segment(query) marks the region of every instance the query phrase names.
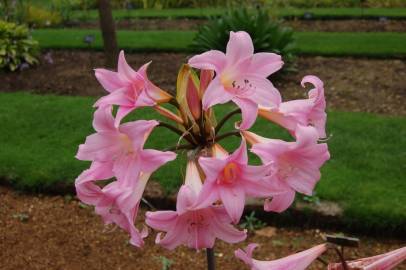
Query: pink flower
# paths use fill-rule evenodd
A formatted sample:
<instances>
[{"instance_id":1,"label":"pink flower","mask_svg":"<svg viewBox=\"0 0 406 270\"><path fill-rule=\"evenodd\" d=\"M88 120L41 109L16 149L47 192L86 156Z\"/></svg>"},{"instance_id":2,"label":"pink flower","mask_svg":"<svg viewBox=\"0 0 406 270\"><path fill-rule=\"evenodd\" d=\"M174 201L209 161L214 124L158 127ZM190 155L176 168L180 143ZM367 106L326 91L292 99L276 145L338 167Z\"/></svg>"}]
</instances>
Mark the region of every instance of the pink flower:
<instances>
[{"instance_id":1,"label":"pink flower","mask_svg":"<svg viewBox=\"0 0 406 270\"><path fill-rule=\"evenodd\" d=\"M248 33L242 31L238 32L230 32L230 39L227 45L226 54L220 51L212 50L193 57L188 61L189 65L195 68L213 70L216 72L216 76L211 82L204 94L202 102L204 111L216 104L223 104L232 101L242 110L242 122L240 126L241 129L248 129L255 121L258 111L258 104L267 107L274 106L278 106L281 101L281 97L279 92L266 77L275 72L281 68L283 64L279 55L271 53L258 53L254 54L254 48L251 38Z\"/></svg>"},{"instance_id":2,"label":"pink flower","mask_svg":"<svg viewBox=\"0 0 406 270\"><path fill-rule=\"evenodd\" d=\"M126 182L132 179L137 179L140 172L151 173L168 161L175 159L176 154L172 152L164 152L151 149L143 149L146 140L153 129L153 128L159 124L156 120L140 120L123 124L118 127L114 126L114 119L111 113L112 106L100 107L94 115L93 127L98 132L87 137L85 144L80 145L76 157L80 160L88 160L106 164L112 167L113 174L118 178Z\"/></svg>"},{"instance_id":3,"label":"pink flower","mask_svg":"<svg viewBox=\"0 0 406 270\"><path fill-rule=\"evenodd\" d=\"M311 195L315 185L320 178L320 168L330 157L326 143L317 144L318 134L316 129L310 126L306 127L298 125L295 131L297 142L287 142L275 139L267 139L247 131L243 132L245 138L253 144L251 151L259 156L264 163L272 162L273 166L272 173L269 178L270 183L274 185L275 189L281 189L286 191L284 193L273 196L272 202L266 201L265 206L265 211L270 211L281 212L287 209L293 201L295 196L295 191L308 195Z\"/></svg>"},{"instance_id":4,"label":"pink flower","mask_svg":"<svg viewBox=\"0 0 406 270\"><path fill-rule=\"evenodd\" d=\"M404 247L399 249L383 254L371 257L365 258L360 259L347 262L348 269L359 270L388 270L392 269L403 262L406 258L406 247ZM344 270L342 263L330 263L328 266L328 270Z\"/></svg>"},{"instance_id":5,"label":"pink flower","mask_svg":"<svg viewBox=\"0 0 406 270\"><path fill-rule=\"evenodd\" d=\"M159 232L156 239L156 243L161 245L166 248L171 250L182 244L194 249L210 248L214 247L215 239L218 238L229 243L234 243L242 241L246 238L246 232L237 230L230 224L231 220L222 206L210 206L205 208L197 209L193 207L196 202L197 196L202 184L196 166L193 162L189 162L186 175L186 183L180 188L177 199L176 211L168 211L146 212L146 221L147 225L157 230L167 232L163 238Z\"/></svg>"},{"instance_id":6,"label":"pink flower","mask_svg":"<svg viewBox=\"0 0 406 270\"><path fill-rule=\"evenodd\" d=\"M121 228L129 233L131 237L130 242L133 246L141 247L145 244L142 239L148 235L148 231L145 226L141 232L134 226L141 198L148 180L151 174L149 173L141 173L139 179L133 179L129 182L119 181L121 180L115 181L105 186L102 190L103 194L95 206L95 212L103 217L103 221L107 224L115 223Z\"/></svg>"},{"instance_id":7,"label":"pink flower","mask_svg":"<svg viewBox=\"0 0 406 270\"><path fill-rule=\"evenodd\" d=\"M118 105L119 107L116 118L115 125L118 126L122 119L133 110L139 107L148 106L153 106L160 103L169 101L172 97L166 92L154 85L148 78L146 72L150 63L143 65L138 71L134 71L128 64L125 59L123 50L121 51L119 56L118 67L118 72L115 72L104 69L95 69L95 75L97 79L101 84L110 94L99 99L95 104L95 106Z\"/></svg>"},{"instance_id":8,"label":"pink flower","mask_svg":"<svg viewBox=\"0 0 406 270\"><path fill-rule=\"evenodd\" d=\"M259 115L269 120L274 122L287 129L293 135L297 124L305 126L310 125L314 126L317 130L321 139L326 137L325 127L327 115L325 114L326 104L324 93L323 82L315 76L308 75L303 78L301 84L304 88L305 83L311 83L316 87L308 92L309 98L289 101L281 103L278 108L263 107L259 106Z\"/></svg>"},{"instance_id":9,"label":"pink flower","mask_svg":"<svg viewBox=\"0 0 406 270\"><path fill-rule=\"evenodd\" d=\"M229 155L223 150L224 152L214 157L200 157L199 163L206 177L202 190L197 201L196 207L206 207L218 200L221 200L228 214L234 223L238 223L243 211L246 197L269 197L273 192L269 185L264 179L269 170L269 165L257 166L252 166L248 165L248 159L246 146L246 142L242 139L240 147L234 153Z\"/></svg>"},{"instance_id":10,"label":"pink flower","mask_svg":"<svg viewBox=\"0 0 406 270\"><path fill-rule=\"evenodd\" d=\"M240 249L235 251L235 256L245 262L249 266L251 267L251 270L304 270L327 249L326 244L322 244L301 252L279 259L271 261L262 261L254 259L252 257L253 250L259 245L255 244L249 244L245 251Z\"/></svg>"},{"instance_id":11,"label":"pink flower","mask_svg":"<svg viewBox=\"0 0 406 270\"><path fill-rule=\"evenodd\" d=\"M100 214L106 223L114 223L131 234L131 244L140 247L144 244L142 240L147 234L146 229L140 232L135 228L134 223L143 191L151 173L168 161L172 160L176 157L175 153L143 149L143 145L153 128L157 125L157 121L148 121L142 120L115 127L113 117L111 113L112 106L100 107L95 113L93 125L97 132L87 137L85 144L80 145L77 157L79 159L93 161L91 167L80 175L75 182L78 197L85 203L96 206L96 213ZM101 189L94 181L110 179L114 176L118 179Z\"/></svg>"}]
</instances>

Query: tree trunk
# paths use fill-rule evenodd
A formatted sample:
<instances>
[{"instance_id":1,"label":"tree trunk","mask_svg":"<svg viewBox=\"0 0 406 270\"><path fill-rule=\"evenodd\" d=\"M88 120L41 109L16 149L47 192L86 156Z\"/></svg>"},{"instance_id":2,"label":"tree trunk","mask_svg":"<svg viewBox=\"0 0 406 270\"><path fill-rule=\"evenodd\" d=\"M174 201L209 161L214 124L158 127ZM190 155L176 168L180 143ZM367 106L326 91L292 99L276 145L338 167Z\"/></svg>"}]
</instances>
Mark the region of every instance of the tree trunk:
<instances>
[{"instance_id":1,"label":"tree trunk","mask_svg":"<svg viewBox=\"0 0 406 270\"><path fill-rule=\"evenodd\" d=\"M110 0L98 0L99 12L99 18L100 26L102 33L106 62L107 67L114 67L117 60L118 53L116 36L115 25L112 14L112 8L111 10Z\"/></svg>"}]
</instances>

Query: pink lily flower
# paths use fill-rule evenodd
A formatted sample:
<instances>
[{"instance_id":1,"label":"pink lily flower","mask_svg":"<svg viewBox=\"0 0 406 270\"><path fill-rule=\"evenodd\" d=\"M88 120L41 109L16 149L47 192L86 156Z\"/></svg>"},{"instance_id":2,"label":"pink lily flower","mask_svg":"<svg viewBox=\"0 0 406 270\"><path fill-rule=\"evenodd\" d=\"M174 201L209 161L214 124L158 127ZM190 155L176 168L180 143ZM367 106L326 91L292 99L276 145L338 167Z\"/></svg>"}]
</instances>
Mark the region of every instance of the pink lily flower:
<instances>
[{"instance_id":1,"label":"pink lily flower","mask_svg":"<svg viewBox=\"0 0 406 270\"><path fill-rule=\"evenodd\" d=\"M295 131L297 142L287 142L275 139L268 139L247 131L243 132L244 137L253 144L251 151L259 156L264 164L272 161L273 167L269 180L275 188L284 190L285 192L281 194L274 195L271 201L267 200L264 207L266 211L270 211L281 212L287 209L292 203L294 199L296 191L310 196L316 184L320 178L320 168L330 157L326 143L317 144L318 134L316 129L310 126L306 127L298 125Z\"/></svg>"},{"instance_id":2,"label":"pink lily flower","mask_svg":"<svg viewBox=\"0 0 406 270\"><path fill-rule=\"evenodd\" d=\"M138 178L140 172L151 173L167 162L175 159L176 154L172 152L164 152L151 149L143 149L146 140L152 131L159 123L154 120L140 120L123 124L118 127L114 126L114 119L112 115L112 106L98 108L94 115L93 127L97 132L87 137L85 143L79 146L78 152L76 156L79 160L88 160L106 164L112 167L113 174L122 181L127 182Z\"/></svg>"},{"instance_id":3,"label":"pink lily flower","mask_svg":"<svg viewBox=\"0 0 406 270\"><path fill-rule=\"evenodd\" d=\"M130 182L126 182L118 180L106 185L102 190L103 194L95 206L95 212L101 216L106 224L110 224L112 223L116 224L121 228L131 234L130 244L141 248L144 244L143 240L148 234L148 230L145 226L140 232L134 225L135 220L137 215L140 202L146 185L151 173L141 173L139 179L134 179Z\"/></svg>"},{"instance_id":4,"label":"pink lily flower","mask_svg":"<svg viewBox=\"0 0 406 270\"><path fill-rule=\"evenodd\" d=\"M230 32L230 38L226 50L226 54L220 51L212 50L193 57L188 61L189 65L195 68L213 70L216 72L216 76L210 83L204 94L202 102L203 109L206 110L216 104L223 104L232 101L241 108L242 114L242 122L239 129L248 129L255 121L258 111L258 104L267 107L277 107L281 101L281 97L279 92L267 78L267 77L281 68L283 63L279 55L271 53L258 53L254 54L254 49L251 37L246 32L241 31L237 32Z\"/></svg>"},{"instance_id":5,"label":"pink lily flower","mask_svg":"<svg viewBox=\"0 0 406 270\"><path fill-rule=\"evenodd\" d=\"M228 243L236 243L242 241L246 238L246 232L238 230L231 225L231 220L222 206L217 205L199 209L194 208L198 193L201 189L202 185L198 170L196 166L193 162L189 162L186 174L186 183L180 188L177 199L176 211L168 211L146 212L146 221L147 225L157 230L167 232L163 238L161 233L157 234L156 243L166 248L171 250L182 244L186 245L191 248L199 249L206 248L213 248L216 237Z\"/></svg>"},{"instance_id":6,"label":"pink lily flower","mask_svg":"<svg viewBox=\"0 0 406 270\"><path fill-rule=\"evenodd\" d=\"M223 149L215 151L216 156L212 157L200 157L199 163L206 176L202 190L197 200L196 207L206 207L218 200L221 200L228 214L234 223L238 223L243 213L246 197L269 197L273 192L269 185L264 179L270 169L268 165L256 166L252 166L248 165L247 149L245 139L242 139L240 147L235 152L230 155Z\"/></svg>"},{"instance_id":7,"label":"pink lily flower","mask_svg":"<svg viewBox=\"0 0 406 270\"><path fill-rule=\"evenodd\" d=\"M253 250L259 245L256 244L249 244L247 248L244 250L239 249L235 251L235 256L240 259L244 262L251 267L251 270L304 270L327 249L326 244L322 244L301 252L280 259L269 261L262 261L254 259L252 257Z\"/></svg>"},{"instance_id":8,"label":"pink lily flower","mask_svg":"<svg viewBox=\"0 0 406 270\"><path fill-rule=\"evenodd\" d=\"M150 63L144 64L138 71L134 71L128 64L125 59L123 50L119 53L118 68L118 72L115 72L104 69L95 69L95 75L97 79L101 84L110 94L99 99L95 104L96 107L111 105L118 105L119 107L116 117L115 125L118 126L122 119L133 110L139 107L149 106L153 106L160 103L169 101L172 97L167 93L152 83L148 78L146 71Z\"/></svg>"},{"instance_id":9,"label":"pink lily flower","mask_svg":"<svg viewBox=\"0 0 406 270\"><path fill-rule=\"evenodd\" d=\"M303 88L307 82L313 84L315 88L310 90L308 94L309 98L307 99L301 99L284 102L281 103L278 108L263 107L259 106L259 115L267 119L276 123L285 128L293 135L297 125L299 124L303 126L311 125L317 129L320 138L325 138L326 136L325 128L327 115L325 111L326 107L326 102L325 100L323 82L318 77L310 75L304 77L301 82Z\"/></svg>"},{"instance_id":10,"label":"pink lily flower","mask_svg":"<svg viewBox=\"0 0 406 270\"><path fill-rule=\"evenodd\" d=\"M360 259L347 262L348 269L359 270L388 270L392 269L403 262L406 258L406 247L404 247L399 249L383 254L371 257L365 258ZM341 263L332 263L328 265L328 270L342 270L344 269Z\"/></svg>"}]
</instances>

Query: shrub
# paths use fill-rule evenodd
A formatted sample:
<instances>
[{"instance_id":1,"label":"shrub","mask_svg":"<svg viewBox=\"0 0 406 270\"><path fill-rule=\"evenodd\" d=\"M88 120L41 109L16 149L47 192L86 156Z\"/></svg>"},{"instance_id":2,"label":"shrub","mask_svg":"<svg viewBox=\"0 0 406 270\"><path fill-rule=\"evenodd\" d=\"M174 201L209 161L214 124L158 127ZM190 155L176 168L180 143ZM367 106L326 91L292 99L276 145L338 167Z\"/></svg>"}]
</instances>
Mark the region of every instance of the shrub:
<instances>
[{"instance_id":1,"label":"shrub","mask_svg":"<svg viewBox=\"0 0 406 270\"><path fill-rule=\"evenodd\" d=\"M0 20L0 69L4 69L13 71L17 69L21 64L26 63L32 65L37 63L36 55L38 51L38 42L32 39L29 33L28 28L22 25L17 25L14 23L10 23Z\"/></svg>"},{"instance_id":2,"label":"shrub","mask_svg":"<svg viewBox=\"0 0 406 270\"><path fill-rule=\"evenodd\" d=\"M53 11L52 11L35 6L31 5L26 6L26 11L24 16L23 21L29 25L38 27L42 27L56 25L60 24L62 22L62 18L59 12Z\"/></svg>"},{"instance_id":3,"label":"shrub","mask_svg":"<svg viewBox=\"0 0 406 270\"><path fill-rule=\"evenodd\" d=\"M253 40L255 52L262 52L266 51L281 54L285 62L292 63L294 55L293 52L294 46L293 29L282 26L281 23L272 19L267 11L258 10L258 9L251 10L245 9L234 10L218 18L211 18L207 24L200 27L191 45L192 49L198 52L203 52L212 49L219 50L225 52L227 42L229 37L230 31L245 31L249 33Z\"/></svg>"}]
</instances>

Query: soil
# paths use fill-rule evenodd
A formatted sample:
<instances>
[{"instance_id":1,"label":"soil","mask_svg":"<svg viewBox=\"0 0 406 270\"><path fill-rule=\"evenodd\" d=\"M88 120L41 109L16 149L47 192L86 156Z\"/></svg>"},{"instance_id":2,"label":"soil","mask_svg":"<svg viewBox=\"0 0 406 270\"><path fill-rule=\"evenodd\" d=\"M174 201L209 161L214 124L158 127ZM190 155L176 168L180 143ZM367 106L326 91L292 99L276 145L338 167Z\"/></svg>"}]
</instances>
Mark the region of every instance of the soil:
<instances>
[{"instance_id":1,"label":"soil","mask_svg":"<svg viewBox=\"0 0 406 270\"><path fill-rule=\"evenodd\" d=\"M315 57L297 57L297 73L284 73L273 80L285 100L305 97L306 91L300 87L300 80L305 75L311 74L319 76L325 83L325 90L329 109L349 111L359 111L393 115L406 115L406 88L404 79L406 75L406 61L397 59L371 59L349 58ZM41 63L36 67L17 72L0 74L0 91L7 92L29 90L38 93L51 93L65 95L99 96L106 94L95 78L93 72L94 68L104 66L103 53L99 52L75 51L51 51L41 57ZM127 55L128 62L135 67L139 67L144 63L152 60L149 72L150 79L162 88L170 91L174 91L175 84L178 70L181 64L187 61L188 55L180 53L139 53ZM49 63L49 58L52 58L53 64Z\"/></svg>"},{"instance_id":2,"label":"soil","mask_svg":"<svg viewBox=\"0 0 406 270\"><path fill-rule=\"evenodd\" d=\"M170 252L154 244L155 233L150 234L143 249L134 248L128 244L128 235L120 229L103 225L100 217L94 214L93 209L83 205L72 197L36 195L19 193L8 188L0 186L0 269L133 269L162 269L162 256L174 262L170 268L179 270L186 269L205 269L205 253L196 251L181 247ZM232 255L234 250L253 242L261 244L255 253L254 257L263 260L269 260L282 257L311 247L323 242L322 236L326 233L338 233L332 231L327 232L316 229L310 230L289 229L270 227L266 227L251 234L247 240L236 245L230 245L220 241L216 241L215 252L218 269L227 270L249 269ZM402 247L406 243L395 239L380 239L360 237L361 243L359 248L347 248L345 253L346 259L365 257L383 253ZM338 261L331 250L323 257L327 260ZM326 269L321 263L315 261L310 269ZM139 212L138 224L142 223L145 210ZM406 269L406 263L395 269Z\"/></svg>"},{"instance_id":3,"label":"soil","mask_svg":"<svg viewBox=\"0 0 406 270\"><path fill-rule=\"evenodd\" d=\"M406 20L364 20L360 19L344 20L285 20L283 24L291 27L297 31L312 31L335 32L384 32L388 31L393 32L406 32ZM205 24L208 21L204 19L128 19L126 20L120 20L116 22L117 29L121 30L125 29L130 30L137 30L141 31L150 30L196 30L201 25ZM86 29L91 28L99 28L99 23L96 21L73 23L68 27L77 27Z\"/></svg>"}]
</instances>

